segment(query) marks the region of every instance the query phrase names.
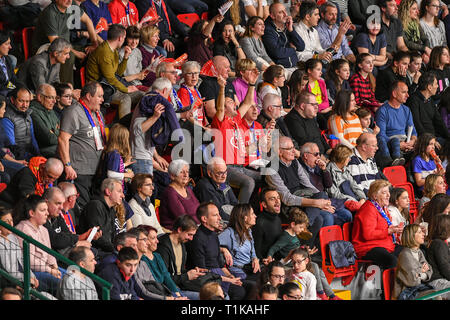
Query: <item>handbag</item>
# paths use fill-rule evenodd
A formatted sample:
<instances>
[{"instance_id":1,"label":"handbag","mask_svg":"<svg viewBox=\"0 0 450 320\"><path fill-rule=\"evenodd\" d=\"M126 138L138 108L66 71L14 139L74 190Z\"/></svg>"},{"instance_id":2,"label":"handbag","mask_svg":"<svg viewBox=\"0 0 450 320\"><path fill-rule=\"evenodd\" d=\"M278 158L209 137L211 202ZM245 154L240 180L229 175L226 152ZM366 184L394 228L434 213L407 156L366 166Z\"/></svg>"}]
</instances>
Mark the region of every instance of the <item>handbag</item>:
<instances>
[{"instance_id":1,"label":"handbag","mask_svg":"<svg viewBox=\"0 0 450 320\"><path fill-rule=\"evenodd\" d=\"M171 291L167 286L162 283L152 280L147 281L143 282L143 284L146 290L152 293L164 296L172 296L172 292Z\"/></svg>"},{"instance_id":2,"label":"handbag","mask_svg":"<svg viewBox=\"0 0 450 320\"><path fill-rule=\"evenodd\" d=\"M185 290L199 292L203 285L209 282L216 282L220 284L221 284L222 280L221 279L221 275L211 272L207 272L206 274L198 277L198 278L191 280L183 281L180 286L183 290Z\"/></svg>"}]
</instances>

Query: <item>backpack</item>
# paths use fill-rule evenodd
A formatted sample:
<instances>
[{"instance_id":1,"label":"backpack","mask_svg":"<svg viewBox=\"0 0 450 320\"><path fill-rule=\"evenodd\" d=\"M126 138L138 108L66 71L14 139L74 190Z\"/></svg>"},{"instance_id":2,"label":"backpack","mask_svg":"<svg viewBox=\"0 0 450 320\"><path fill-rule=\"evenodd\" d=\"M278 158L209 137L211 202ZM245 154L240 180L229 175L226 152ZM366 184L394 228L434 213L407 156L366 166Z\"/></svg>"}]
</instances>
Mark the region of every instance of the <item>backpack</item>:
<instances>
[{"instance_id":1,"label":"backpack","mask_svg":"<svg viewBox=\"0 0 450 320\"><path fill-rule=\"evenodd\" d=\"M356 257L357 257L352 243L348 241L340 240L335 240L328 243L331 258L336 268L347 267L355 264Z\"/></svg>"}]
</instances>

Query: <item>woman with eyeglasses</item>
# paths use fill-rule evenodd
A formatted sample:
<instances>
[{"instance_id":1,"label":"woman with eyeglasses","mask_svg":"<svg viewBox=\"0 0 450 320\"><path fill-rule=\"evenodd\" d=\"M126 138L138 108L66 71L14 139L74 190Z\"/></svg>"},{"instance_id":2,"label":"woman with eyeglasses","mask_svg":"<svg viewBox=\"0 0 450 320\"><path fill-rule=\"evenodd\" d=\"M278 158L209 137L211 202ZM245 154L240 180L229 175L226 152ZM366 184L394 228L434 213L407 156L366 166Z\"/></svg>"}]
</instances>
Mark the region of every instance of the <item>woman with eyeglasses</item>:
<instances>
[{"instance_id":1,"label":"woman with eyeglasses","mask_svg":"<svg viewBox=\"0 0 450 320\"><path fill-rule=\"evenodd\" d=\"M240 104L244 100L248 90L250 80L249 75L252 73L259 73L257 68L255 62L249 59L242 59L237 62L236 67L236 78L232 82L235 89L236 95ZM253 100L255 104L258 104L257 94L255 91Z\"/></svg>"},{"instance_id":2,"label":"woman with eyeglasses","mask_svg":"<svg viewBox=\"0 0 450 320\"><path fill-rule=\"evenodd\" d=\"M133 210L134 214L131 218L131 222L134 227L137 227L141 225L148 225L154 227L157 231L158 235L166 234L161 226L157 218L156 214L155 209L151 201L151 197L153 193L154 188L152 175L148 174L140 173L134 176L131 182L131 187L133 192L133 196L128 203L132 210Z\"/></svg>"},{"instance_id":3,"label":"woman with eyeglasses","mask_svg":"<svg viewBox=\"0 0 450 320\"><path fill-rule=\"evenodd\" d=\"M206 128L209 124L204 112L203 99L198 89L199 78L201 66L197 61L188 61L183 64L182 69L182 76L184 81L180 88L177 92L177 94L184 108L185 107L192 105L192 109L186 112L192 113L192 117L187 117L187 119L193 123Z\"/></svg>"},{"instance_id":4,"label":"woman with eyeglasses","mask_svg":"<svg viewBox=\"0 0 450 320\"><path fill-rule=\"evenodd\" d=\"M358 116L355 112L357 109L354 93L350 90L342 90L337 93L335 102L333 106L333 112L328 121L328 128L330 133L337 137L340 141L340 143L352 149L356 146L356 142L358 138L363 132L362 126Z\"/></svg>"},{"instance_id":5,"label":"woman with eyeglasses","mask_svg":"<svg viewBox=\"0 0 450 320\"><path fill-rule=\"evenodd\" d=\"M430 48L433 48L437 46L447 46L446 32L444 23L439 18L440 4L440 0L423 0L420 4L420 25L430 42Z\"/></svg>"}]
</instances>

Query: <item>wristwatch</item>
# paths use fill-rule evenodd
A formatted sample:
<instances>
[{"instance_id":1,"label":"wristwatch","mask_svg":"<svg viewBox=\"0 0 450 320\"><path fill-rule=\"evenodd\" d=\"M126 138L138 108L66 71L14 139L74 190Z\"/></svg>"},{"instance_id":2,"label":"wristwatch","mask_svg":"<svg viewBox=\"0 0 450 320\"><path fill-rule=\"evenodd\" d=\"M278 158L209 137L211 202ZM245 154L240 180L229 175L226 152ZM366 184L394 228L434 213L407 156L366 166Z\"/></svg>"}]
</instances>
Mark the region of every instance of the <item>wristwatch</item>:
<instances>
[{"instance_id":1,"label":"wristwatch","mask_svg":"<svg viewBox=\"0 0 450 320\"><path fill-rule=\"evenodd\" d=\"M65 163L64 166L69 167L67 166L71 166L71 162L69 161Z\"/></svg>"}]
</instances>

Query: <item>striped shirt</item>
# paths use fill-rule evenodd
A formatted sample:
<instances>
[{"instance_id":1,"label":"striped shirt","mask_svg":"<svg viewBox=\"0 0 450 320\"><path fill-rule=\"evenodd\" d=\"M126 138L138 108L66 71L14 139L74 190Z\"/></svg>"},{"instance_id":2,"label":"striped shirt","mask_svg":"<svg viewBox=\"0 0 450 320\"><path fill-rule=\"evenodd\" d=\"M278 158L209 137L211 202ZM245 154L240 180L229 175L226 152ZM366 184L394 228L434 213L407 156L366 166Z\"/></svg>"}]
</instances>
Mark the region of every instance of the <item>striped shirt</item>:
<instances>
[{"instance_id":1,"label":"striped shirt","mask_svg":"<svg viewBox=\"0 0 450 320\"><path fill-rule=\"evenodd\" d=\"M355 147L357 138L362 134L363 130L358 115L354 114L345 121L341 116L334 114L328 119L328 128L331 134L332 134L339 138L341 143L351 148Z\"/></svg>"},{"instance_id":2,"label":"striped shirt","mask_svg":"<svg viewBox=\"0 0 450 320\"><path fill-rule=\"evenodd\" d=\"M357 72L351 76L349 82L355 97L356 102L358 106L363 107L370 107L374 104L379 104L375 97L375 94L370 85L369 76L363 78L359 72Z\"/></svg>"},{"instance_id":3,"label":"striped shirt","mask_svg":"<svg viewBox=\"0 0 450 320\"><path fill-rule=\"evenodd\" d=\"M351 156L349 164L347 166L348 171L350 172L354 179L364 190L366 195L371 183L377 179L385 179L381 172L378 168L374 160L375 159L370 158L364 161L356 147L352 150L354 154Z\"/></svg>"}]
</instances>

